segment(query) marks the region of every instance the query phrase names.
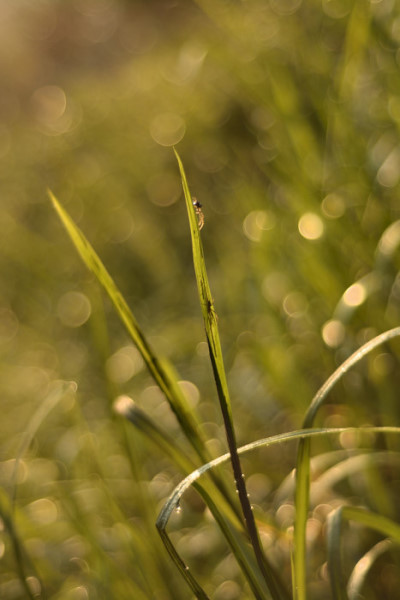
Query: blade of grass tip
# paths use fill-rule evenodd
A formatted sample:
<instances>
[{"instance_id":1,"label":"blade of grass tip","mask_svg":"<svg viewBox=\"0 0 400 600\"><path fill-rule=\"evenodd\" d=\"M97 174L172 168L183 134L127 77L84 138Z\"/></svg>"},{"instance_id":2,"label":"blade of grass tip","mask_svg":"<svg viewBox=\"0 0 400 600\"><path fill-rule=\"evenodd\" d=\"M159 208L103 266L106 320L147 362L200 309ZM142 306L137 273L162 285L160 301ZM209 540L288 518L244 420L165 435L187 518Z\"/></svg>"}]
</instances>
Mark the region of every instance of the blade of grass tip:
<instances>
[{"instance_id":1,"label":"blade of grass tip","mask_svg":"<svg viewBox=\"0 0 400 600\"><path fill-rule=\"evenodd\" d=\"M114 402L113 408L116 413L122 416L130 422L158 447L172 462L186 474L188 474L197 468L193 462L182 449L178 447L174 440L168 436L166 432L162 431L152 419L127 395L121 395Z\"/></svg>"},{"instance_id":2,"label":"blade of grass tip","mask_svg":"<svg viewBox=\"0 0 400 600\"><path fill-rule=\"evenodd\" d=\"M208 462L211 458L199 429L197 420L194 411L189 405L178 383L178 378L172 366L168 362L157 357L154 353L134 317L121 293L98 256L82 232L75 224L50 190L49 195L54 207L78 252L88 269L94 273L98 281L105 290L141 355L149 371L164 394L180 425L189 442L197 453L202 463ZM222 479L212 474L216 485L229 499L230 495ZM236 510L235 500L231 498L232 507Z\"/></svg>"},{"instance_id":3,"label":"blade of grass tip","mask_svg":"<svg viewBox=\"0 0 400 600\"><path fill-rule=\"evenodd\" d=\"M211 498L215 496L215 488L211 489L208 481L204 481L201 485L193 481L193 485L203 499L213 515L229 545L249 585L257 599L262 600L267 593L264 580L257 576L258 571L252 557L249 553L247 544L243 544L242 531L242 522L237 517L224 495L217 496L217 503ZM127 396L121 396L114 402L114 410L127 419L163 451L187 476L197 468L176 445L174 441L164 432ZM169 553L176 552L170 540L166 544ZM164 542L168 533L158 530ZM178 565L185 562L179 557L173 562ZM185 565L185 575L187 570Z\"/></svg>"},{"instance_id":4,"label":"blade of grass tip","mask_svg":"<svg viewBox=\"0 0 400 600\"><path fill-rule=\"evenodd\" d=\"M257 562L273 598L277 600L288 597L288 593L278 575L264 555L246 487L245 480L238 453L232 415L231 404L226 377L213 298L212 297L206 269L197 216L189 189L183 165L178 153L174 147L174 151L179 167L190 226L194 267L200 302L205 326L206 336L224 424L236 486L250 540L253 547Z\"/></svg>"},{"instance_id":5,"label":"blade of grass tip","mask_svg":"<svg viewBox=\"0 0 400 600\"><path fill-rule=\"evenodd\" d=\"M308 512L310 487L310 439L304 439L299 442L297 457L295 502L296 514L294 529L294 572L295 576L294 587L295 600L306 600L306 525ZM329 392L343 376L346 373L364 357L377 347L400 335L400 326L382 333L366 343L341 364L325 382L318 391L311 402L303 422L303 428L312 428L316 416L319 409L327 399Z\"/></svg>"},{"instance_id":6,"label":"blade of grass tip","mask_svg":"<svg viewBox=\"0 0 400 600\"><path fill-rule=\"evenodd\" d=\"M180 425L188 440L199 456L202 462L207 462L210 458L200 434L198 424L193 411L190 407L171 371L166 365L166 361L161 361L154 353L125 300L118 288L97 254L84 235L58 201L52 192L48 190L49 196L55 209L80 256L87 268L93 273L106 292L136 346L141 354L146 365L153 378L164 394Z\"/></svg>"}]
</instances>

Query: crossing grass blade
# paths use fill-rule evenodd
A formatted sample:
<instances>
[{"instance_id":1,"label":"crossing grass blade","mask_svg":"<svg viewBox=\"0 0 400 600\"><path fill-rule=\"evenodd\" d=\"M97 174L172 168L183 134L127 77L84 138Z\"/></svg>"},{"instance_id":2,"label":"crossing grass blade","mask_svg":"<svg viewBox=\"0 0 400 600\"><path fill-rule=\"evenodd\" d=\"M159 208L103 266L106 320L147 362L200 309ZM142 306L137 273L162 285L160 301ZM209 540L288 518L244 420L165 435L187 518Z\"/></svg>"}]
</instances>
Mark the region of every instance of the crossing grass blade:
<instances>
[{"instance_id":1,"label":"crossing grass blade","mask_svg":"<svg viewBox=\"0 0 400 600\"><path fill-rule=\"evenodd\" d=\"M299 442L297 457L295 502L296 512L296 518L294 532L294 574L295 578L294 587L296 600L306 600L306 526L309 502L310 486L310 439L304 439ZM373 350L392 339L400 336L400 326L383 333L366 343L341 364L336 370L325 382L314 397L309 407L303 422L303 428L311 428L319 409L327 399L330 391L350 369Z\"/></svg>"},{"instance_id":2,"label":"crossing grass blade","mask_svg":"<svg viewBox=\"0 0 400 600\"><path fill-rule=\"evenodd\" d=\"M214 517L254 594L258 600L268 597L268 592L264 580L260 576L253 557L243 536L243 525L224 496L213 486L209 480L205 479L201 484L194 480L193 485L203 499ZM126 418L149 439L161 449L164 455L169 457L172 462L188 476L197 468L193 463L168 435L127 396L121 396L115 401L114 406L115 411ZM161 537L172 559L186 580L189 586L198 598L206 598L204 591L189 571L186 564L176 552L172 543L163 526L163 519L157 527Z\"/></svg>"},{"instance_id":3,"label":"crossing grass blade","mask_svg":"<svg viewBox=\"0 0 400 600\"><path fill-rule=\"evenodd\" d=\"M164 505L158 517L156 524L165 545L175 563L193 591L193 575L190 574L190 582L187 576L188 574L187 566L177 551L167 533L167 526L170 518L174 511L179 507L183 495L192 485L195 486L198 479L199 479L210 470L229 461L231 457L228 452L194 471L178 484ZM336 435L346 432L357 432L364 431L370 433L375 432L400 435L400 427L368 427L364 428L317 428L305 430L294 431L258 440L239 448L237 452L241 455L246 454L260 447L267 447L298 440L311 440L312 438ZM220 521L218 514L213 512L214 516L219 524L224 523L224 520ZM235 540L230 540L231 547L234 549ZM229 532L223 531L228 540ZM238 554L233 550L235 556L238 561ZM201 598L205 597L201 595L196 597ZM213 511L212 505L209 509Z\"/></svg>"},{"instance_id":4,"label":"crossing grass blade","mask_svg":"<svg viewBox=\"0 0 400 600\"><path fill-rule=\"evenodd\" d=\"M370 528L390 538L399 545L400 543L400 525L388 518L361 508L348 506L337 508L330 516L328 522L327 536L328 550L328 568L334 600L347 600L346 586L345 584L341 558L341 533L343 520L353 521Z\"/></svg>"},{"instance_id":5,"label":"crossing grass blade","mask_svg":"<svg viewBox=\"0 0 400 600\"><path fill-rule=\"evenodd\" d=\"M271 593L273 600L280 600L288 598L288 593L279 576L265 556L263 551L246 487L245 481L238 453L230 399L222 353L216 314L207 274L198 220L182 162L175 148L174 150L180 172L189 221L192 244L193 261L200 303L202 311L208 348L222 414L235 482L249 537L254 550L257 563Z\"/></svg>"},{"instance_id":6,"label":"crossing grass blade","mask_svg":"<svg viewBox=\"0 0 400 600\"><path fill-rule=\"evenodd\" d=\"M190 406L179 385L177 375L172 365L166 360L156 356L125 300L118 288L99 257L87 239L49 189L49 195L54 207L84 263L90 271L92 271L112 302L117 313L139 351L149 371L165 396L180 425L183 432L202 463L210 462L211 457L205 445L204 439L200 432L198 420L194 411ZM236 509L236 504L225 483L221 478L212 474L215 484L231 503L234 510Z\"/></svg>"},{"instance_id":7,"label":"crossing grass blade","mask_svg":"<svg viewBox=\"0 0 400 600\"><path fill-rule=\"evenodd\" d=\"M87 239L55 197L50 190L48 192L53 205L60 219L85 265L95 276L108 295L117 313L142 356L149 371L164 394L186 437L196 452L202 462L207 462L210 458L199 430L198 423L194 412L188 403L179 386L177 379L174 375L172 367L165 361L156 356L124 298L99 257Z\"/></svg>"}]
</instances>

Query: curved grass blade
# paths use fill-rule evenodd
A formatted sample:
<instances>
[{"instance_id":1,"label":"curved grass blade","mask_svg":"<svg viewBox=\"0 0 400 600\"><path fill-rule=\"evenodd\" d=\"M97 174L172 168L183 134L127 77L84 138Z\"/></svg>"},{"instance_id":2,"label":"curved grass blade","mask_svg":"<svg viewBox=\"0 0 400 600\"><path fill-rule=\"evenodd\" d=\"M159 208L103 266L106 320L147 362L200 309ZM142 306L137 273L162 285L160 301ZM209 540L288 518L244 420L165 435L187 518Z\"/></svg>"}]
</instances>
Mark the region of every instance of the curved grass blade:
<instances>
[{"instance_id":1,"label":"curved grass blade","mask_svg":"<svg viewBox=\"0 0 400 600\"><path fill-rule=\"evenodd\" d=\"M15 504L16 494L16 479L21 458L29 447L35 434L46 417L57 404L67 393L76 391L77 387L75 382L70 382L60 381L55 383L54 388L49 393L37 409L31 418L23 434L21 443L17 452L16 458L11 479L11 492L12 504Z\"/></svg>"},{"instance_id":2,"label":"curved grass blade","mask_svg":"<svg viewBox=\"0 0 400 600\"><path fill-rule=\"evenodd\" d=\"M379 471L382 465L390 465L398 468L400 464L400 454L389 450L377 451L370 451L360 454L358 449L357 454L340 460L326 470L314 481L316 490L311 490L312 502L314 506L320 503L325 496L342 480L347 479L350 483L353 476L365 472L367 482L372 469ZM363 493L360 489L359 484L357 486L359 493Z\"/></svg>"},{"instance_id":3,"label":"curved grass blade","mask_svg":"<svg viewBox=\"0 0 400 600\"><path fill-rule=\"evenodd\" d=\"M223 419L235 482L248 533L260 570L264 577L273 599L278 600L288 598L288 594L280 578L264 555L246 487L245 481L237 449L237 444L233 422L230 397L227 382L215 310L208 279L205 263L197 216L193 203L182 162L176 150L174 149L180 172L190 227L194 267L199 296L204 322L207 342L222 415Z\"/></svg>"},{"instance_id":4,"label":"curved grass blade","mask_svg":"<svg viewBox=\"0 0 400 600\"><path fill-rule=\"evenodd\" d=\"M133 341L138 349L149 371L165 396L181 427L183 432L203 464L208 462L211 458L199 429L198 422L194 411L187 401L178 383L178 378L171 364L167 361L161 359L155 355L125 300L100 259L82 232L76 225L49 189L49 195L54 207L83 261L91 272L92 271L106 292L114 306L118 315L124 324ZM230 501L235 511L236 504L223 480L212 474L215 484Z\"/></svg>"},{"instance_id":5,"label":"curved grass blade","mask_svg":"<svg viewBox=\"0 0 400 600\"><path fill-rule=\"evenodd\" d=\"M254 559L243 539L243 524L224 496L215 489L210 487L210 482L206 480L201 485L195 481L193 485L203 499L213 515L229 545L255 597L260 600L269 595L263 578L259 576ZM164 432L127 396L121 396L114 402L114 409L127 419L163 451L187 476L197 468L176 445L174 441ZM165 533L159 529L160 534L168 551L178 568L185 577L188 573L188 569L183 560L171 550L171 541ZM191 589L200 593L198 588L199 584L193 582L193 576L187 581Z\"/></svg>"},{"instance_id":6,"label":"curved grass blade","mask_svg":"<svg viewBox=\"0 0 400 600\"><path fill-rule=\"evenodd\" d=\"M180 388L171 368L167 365L166 361L161 361L155 354L121 293L99 257L82 232L75 224L71 218L49 189L49 194L51 201L74 245L88 269L93 273L108 295L119 316L136 346L141 354L146 365L153 378L164 394L180 425L189 442L196 451L202 462L207 462L210 458L200 434L197 421L194 414Z\"/></svg>"},{"instance_id":7,"label":"curved grass blade","mask_svg":"<svg viewBox=\"0 0 400 600\"><path fill-rule=\"evenodd\" d=\"M179 506L183 495L191 485L195 485L196 481L204 474L218 466L230 460L230 453L226 453L194 471L178 484L164 505L157 519L156 525L162 539L170 555L184 577L192 589L192 581L193 577L191 574L191 583L187 579L187 566L175 548L170 539L166 530L170 518L172 514ZM400 434L400 427L368 427L366 428L331 428L313 429L294 431L258 440L239 448L237 452L241 455L260 447L266 447L295 440L309 439L316 437L327 435L337 435L344 432L362 431Z\"/></svg>"},{"instance_id":8,"label":"curved grass blade","mask_svg":"<svg viewBox=\"0 0 400 600\"><path fill-rule=\"evenodd\" d=\"M334 600L347 600L346 587L344 581L341 556L341 526L344 519L354 521L373 529L395 541L398 544L400 544L400 525L384 516L356 507L345 506L337 509L331 513L328 522L327 536L328 548L328 568Z\"/></svg>"},{"instance_id":9,"label":"curved grass blade","mask_svg":"<svg viewBox=\"0 0 400 600\"><path fill-rule=\"evenodd\" d=\"M296 600L306 600L306 524L309 504L310 474L310 446L311 440L305 438L299 442L297 457L296 478L296 490L295 497L296 517L294 531L294 566L295 582L294 587ZM303 422L303 428L312 428L317 412L327 399L328 395L331 390L345 374L363 358L375 349L392 339L400 336L400 327L396 327L381 334L366 343L341 364L320 388L310 404Z\"/></svg>"},{"instance_id":10,"label":"curved grass blade","mask_svg":"<svg viewBox=\"0 0 400 600\"><path fill-rule=\"evenodd\" d=\"M376 544L358 560L349 578L347 586L347 593L349 600L359 600L361 594L361 590L366 580L369 571L377 559L384 553L393 548L393 543L390 539L385 539Z\"/></svg>"}]
</instances>

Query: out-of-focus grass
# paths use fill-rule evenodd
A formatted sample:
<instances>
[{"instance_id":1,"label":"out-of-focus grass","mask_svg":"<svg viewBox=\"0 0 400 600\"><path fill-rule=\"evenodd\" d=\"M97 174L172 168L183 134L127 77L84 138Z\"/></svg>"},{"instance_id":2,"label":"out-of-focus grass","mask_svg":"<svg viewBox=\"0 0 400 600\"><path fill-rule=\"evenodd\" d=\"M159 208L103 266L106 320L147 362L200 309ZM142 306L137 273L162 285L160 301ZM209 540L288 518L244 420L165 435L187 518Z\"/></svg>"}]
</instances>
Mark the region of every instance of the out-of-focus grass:
<instances>
[{"instance_id":1,"label":"out-of-focus grass","mask_svg":"<svg viewBox=\"0 0 400 600\"><path fill-rule=\"evenodd\" d=\"M180 443L184 438L107 301L100 301L91 277L82 269L48 206L45 189L51 187L96 248L137 316L153 347L177 366L184 380L182 387L201 417L211 455L226 451L197 304L188 231L175 159L168 146L179 143L192 191L204 206L205 222L202 235L232 398L233 414L239 444L298 428L314 393L340 362L371 337L399 324L399 179L400 153L399 6L390 2L293 0L236 2L125 2L124 1L15 3L2 7L0 110L1 225L0 282L0 388L2 401L0 483L8 495L19 448L56 379L77 381L77 396L63 398L42 421L18 466L15 524L32 590L42 580L48 598L115 597L189 597L152 534L155 515L181 476L165 455L112 417L111 402L120 393L128 393ZM393 341L345 376L320 414L318 426L398 425L399 346ZM338 480L314 505L311 492L308 586L310 599L328 597L324 526L327 514L345 500L397 521L398 470L390 464ZM264 545L284 574L290 575L290 533L293 522L293 489L285 493L286 478L295 464L294 447L255 451L244 463ZM252 597L198 497L189 494L173 534L183 554L216 599ZM330 442L313 441L315 479L361 445L398 452L398 440L380 435L364 441L347 433ZM399 584L396 552L388 551L367 572L370 597L392 597ZM7 531L0 538L0 597L24 598ZM382 539L365 529L355 540L349 531L346 548L355 561Z\"/></svg>"}]
</instances>

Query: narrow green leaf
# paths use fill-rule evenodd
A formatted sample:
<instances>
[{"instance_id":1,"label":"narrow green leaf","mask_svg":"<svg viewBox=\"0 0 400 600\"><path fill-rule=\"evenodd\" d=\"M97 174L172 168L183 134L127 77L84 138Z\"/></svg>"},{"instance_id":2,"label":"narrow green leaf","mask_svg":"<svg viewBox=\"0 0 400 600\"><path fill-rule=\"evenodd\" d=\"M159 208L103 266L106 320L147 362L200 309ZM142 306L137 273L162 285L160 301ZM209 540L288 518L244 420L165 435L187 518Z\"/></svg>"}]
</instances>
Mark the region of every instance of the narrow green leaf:
<instances>
[{"instance_id":1,"label":"narrow green leaf","mask_svg":"<svg viewBox=\"0 0 400 600\"><path fill-rule=\"evenodd\" d=\"M49 195L53 205L79 254L90 271L92 271L108 295L115 308L118 315L124 324L133 341L141 354L145 363L153 378L164 394L180 425L189 442L195 449L202 462L206 462L210 458L200 434L196 417L180 388L171 368L167 363L156 356L121 293L99 257L82 232L75 224L71 218L50 190Z\"/></svg>"},{"instance_id":2,"label":"narrow green leaf","mask_svg":"<svg viewBox=\"0 0 400 600\"><path fill-rule=\"evenodd\" d=\"M363 508L348 506L344 506L342 510L342 518L349 521L352 520L371 528L385 536L389 537L398 544L400 544L400 525L392 520L384 516L367 510Z\"/></svg>"},{"instance_id":3,"label":"narrow green leaf","mask_svg":"<svg viewBox=\"0 0 400 600\"><path fill-rule=\"evenodd\" d=\"M194 481L193 485L205 502L213 515L229 545L256 598L262 600L268 593L264 580L258 575L258 570L254 560L248 549L247 542L243 536L243 525L224 496L206 478L201 484ZM155 424L153 420L149 417L127 396L121 396L114 402L114 409L127 419L154 443L187 475L196 469L195 465L187 458L185 454L170 437ZM158 528L160 534L170 555L194 592L192 577L188 581L187 576L188 570L182 558L177 554L165 528Z\"/></svg>"},{"instance_id":4,"label":"narrow green leaf","mask_svg":"<svg viewBox=\"0 0 400 600\"><path fill-rule=\"evenodd\" d=\"M178 484L165 503L158 517L156 524L165 545L168 551L181 572L185 576L186 565L171 542L166 530L169 520L172 514L180 505L181 499L183 495L191 485L195 485L196 481L204 474L218 466L225 463L230 460L230 454L226 453L194 471ZM359 431L389 433L400 434L400 427L370 427L366 428L330 428L302 430L289 432L266 438L261 439L246 445L237 450L240 455L245 454L257 448L270 446L296 440L304 440L329 435L337 435L344 432L352 432Z\"/></svg>"},{"instance_id":5,"label":"narrow green leaf","mask_svg":"<svg viewBox=\"0 0 400 600\"><path fill-rule=\"evenodd\" d=\"M209 352L229 449L235 482L247 529L257 562L274 600L288 599L288 593L279 576L265 556L262 548L249 499L237 449L237 445L232 416L231 404L222 353L216 314L209 284L197 217L183 165L177 151L174 149L180 172L190 227L194 267L200 302L202 310Z\"/></svg>"},{"instance_id":6,"label":"narrow green leaf","mask_svg":"<svg viewBox=\"0 0 400 600\"><path fill-rule=\"evenodd\" d=\"M297 458L295 503L296 511L296 517L294 531L294 570L295 578L294 587L296 600L306 600L306 525L308 513L310 480L310 450L311 440L306 438L299 442ZM312 427L318 411L323 404L327 401L329 393L345 374L363 358L375 349L392 339L400 336L400 326L384 332L366 343L341 364L320 388L314 397L307 411L303 424L304 429Z\"/></svg>"}]
</instances>

